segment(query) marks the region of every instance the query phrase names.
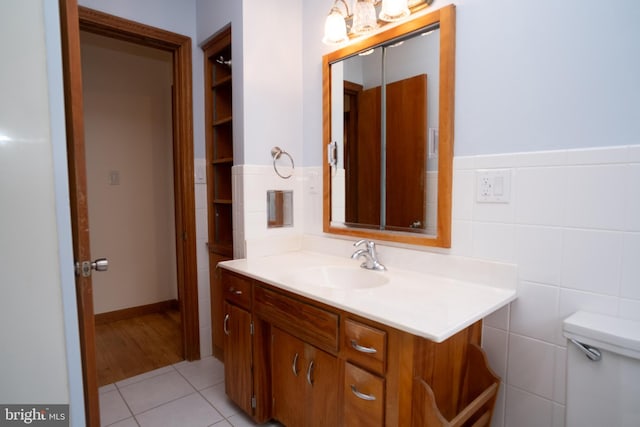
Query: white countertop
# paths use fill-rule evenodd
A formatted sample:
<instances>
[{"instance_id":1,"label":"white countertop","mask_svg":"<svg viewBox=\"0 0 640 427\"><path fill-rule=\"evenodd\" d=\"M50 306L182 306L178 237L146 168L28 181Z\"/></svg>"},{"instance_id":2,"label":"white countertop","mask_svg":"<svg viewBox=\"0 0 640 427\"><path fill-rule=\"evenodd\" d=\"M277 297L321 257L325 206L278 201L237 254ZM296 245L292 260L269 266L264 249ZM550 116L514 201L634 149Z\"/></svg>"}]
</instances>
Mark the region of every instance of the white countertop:
<instances>
[{"instance_id":1,"label":"white countertop","mask_svg":"<svg viewBox=\"0 0 640 427\"><path fill-rule=\"evenodd\" d=\"M386 272L371 272L389 277L388 283L382 286L362 289L346 290L302 284L292 278L314 267L330 266L359 268L361 261L314 252L299 251L278 255L221 262L219 266L255 279L273 286L350 312L436 342L441 342L516 299L516 289L496 287L431 274L421 273L389 267Z\"/></svg>"}]
</instances>

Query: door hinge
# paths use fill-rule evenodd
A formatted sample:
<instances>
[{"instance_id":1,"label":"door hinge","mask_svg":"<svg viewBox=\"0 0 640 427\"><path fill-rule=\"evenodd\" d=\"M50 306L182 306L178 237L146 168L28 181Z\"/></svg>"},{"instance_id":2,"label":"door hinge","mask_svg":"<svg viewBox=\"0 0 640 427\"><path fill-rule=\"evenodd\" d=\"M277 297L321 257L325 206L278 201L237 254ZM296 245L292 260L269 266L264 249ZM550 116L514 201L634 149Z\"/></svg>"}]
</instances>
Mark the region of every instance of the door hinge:
<instances>
[{"instance_id":1,"label":"door hinge","mask_svg":"<svg viewBox=\"0 0 640 427\"><path fill-rule=\"evenodd\" d=\"M257 397L253 396L251 398L251 407L252 409L256 409L257 404L256 402L256 398Z\"/></svg>"}]
</instances>

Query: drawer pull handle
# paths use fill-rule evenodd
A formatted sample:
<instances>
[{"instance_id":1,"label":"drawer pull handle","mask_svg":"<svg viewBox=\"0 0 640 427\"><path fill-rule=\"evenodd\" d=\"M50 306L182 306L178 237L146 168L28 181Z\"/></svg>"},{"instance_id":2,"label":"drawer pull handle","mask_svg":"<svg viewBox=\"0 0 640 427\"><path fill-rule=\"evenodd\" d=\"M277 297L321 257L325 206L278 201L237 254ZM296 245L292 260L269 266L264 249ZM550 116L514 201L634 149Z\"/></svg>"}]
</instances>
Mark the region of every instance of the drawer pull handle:
<instances>
[{"instance_id":1,"label":"drawer pull handle","mask_svg":"<svg viewBox=\"0 0 640 427\"><path fill-rule=\"evenodd\" d=\"M370 401L375 401L376 399L377 398L373 395L365 394L357 390L356 386L352 384L351 386L351 390L354 395L359 398L363 400Z\"/></svg>"},{"instance_id":2,"label":"drawer pull handle","mask_svg":"<svg viewBox=\"0 0 640 427\"><path fill-rule=\"evenodd\" d=\"M230 333L228 327L228 323L230 316L229 314L226 314L224 318L223 327L224 333L227 335L231 334Z\"/></svg>"},{"instance_id":3,"label":"drawer pull handle","mask_svg":"<svg viewBox=\"0 0 640 427\"><path fill-rule=\"evenodd\" d=\"M314 367L314 361L311 361L308 366L306 378L309 385L313 386L313 380L312 375Z\"/></svg>"},{"instance_id":4,"label":"drawer pull handle","mask_svg":"<svg viewBox=\"0 0 640 427\"><path fill-rule=\"evenodd\" d=\"M229 292L230 292L236 295L241 295L242 293L242 291L240 290L238 290L233 287L231 287L230 289L229 287Z\"/></svg>"},{"instance_id":5,"label":"drawer pull handle","mask_svg":"<svg viewBox=\"0 0 640 427\"><path fill-rule=\"evenodd\" d=\"M297 362L298 362L299 355L300 354L296 353L293 359L292 368L293 374L296 376L298 376Z\"/></svg>"},{"instance_id":6,"label":"drawer pull handle","mask_svg":"<svg viewBox=\"0 0 640 427\"><path fill-rule=\"evenodd\" d=\"M356 350L360 352L369 354L373 354L378 353L376 349L371 347L367 347L361 346L357 344L356 340L351 340L351 346Z\"/></svg>"}]
</instances>

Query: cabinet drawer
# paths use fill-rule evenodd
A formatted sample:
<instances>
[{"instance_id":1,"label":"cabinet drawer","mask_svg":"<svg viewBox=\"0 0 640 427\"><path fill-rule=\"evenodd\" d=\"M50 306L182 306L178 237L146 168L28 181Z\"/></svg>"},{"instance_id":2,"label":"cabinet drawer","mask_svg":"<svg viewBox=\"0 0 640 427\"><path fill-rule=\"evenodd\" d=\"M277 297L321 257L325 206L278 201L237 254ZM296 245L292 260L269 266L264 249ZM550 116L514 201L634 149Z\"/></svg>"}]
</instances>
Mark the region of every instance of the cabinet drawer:
<instances>
[{"instance_id":1,"label":"cabinet drawer","mask_svg":"<svg viewBox=\"0 0 640 427\"><path fill-rule=\"evenodd\" d=\"M385 380L372 374L349 363L345 363L344 390L344 425L357 427L384 426L385 388Z\"/></svg>"},{"instance_id":2,"label":"cabinet drawer","mask_svg":"<svg viewBox=\"0 0 640 427\"><path fill-rule=\"evenodd\" d=\"M308 343L327 350L336 352L338 348L338 333L339 317L337 313L331 312L280 293L272 291L261 286L256 286L254 292L254 313L270 323L284 330Z\"/></svg>"},{"instance_id":3,"label":"cabinet drawer","mask_svg":"<svg viewBox=\"0 0 640 427\"><path fill-rule=\"evenodd\" d=\"M223 298L234 303L239 306L249 310L250 309L251 295L251 280L222 270L222 278L221 282L222 284Z\"/></svg>"},{"instance_id":4,"label":"cabinet drawer","mask_svg":"<svg viewBox=\"0 0 640 427\"><path fill-rule=\"evenodd\" d=\"M385 373L386 363L386 354L387 332L350 319L345 319L343 339L343 343L344 353L347 359L367 369L375 372L381 375Z\"/></svg>"}]
</instances>

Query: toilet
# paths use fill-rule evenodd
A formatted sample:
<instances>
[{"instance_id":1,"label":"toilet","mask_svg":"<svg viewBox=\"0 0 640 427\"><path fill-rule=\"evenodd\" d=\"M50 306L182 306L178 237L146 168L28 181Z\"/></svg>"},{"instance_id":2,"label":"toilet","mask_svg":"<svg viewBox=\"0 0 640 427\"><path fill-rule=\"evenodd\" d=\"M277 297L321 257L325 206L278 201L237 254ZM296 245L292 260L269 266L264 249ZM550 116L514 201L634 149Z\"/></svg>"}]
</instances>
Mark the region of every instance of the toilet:
<instances>
[{"instance_id":1,"label":"toilet","mask_svg":"<svg viewBox=\"0 0 640 427\"><path fill-rule=\"evenodd\" d=\"M564 320L564 336L568 339L567 347L566 427L606 426L611 427L640 427L640 322L587 312L579 311Z\"/></svg>"}]
</instances>

